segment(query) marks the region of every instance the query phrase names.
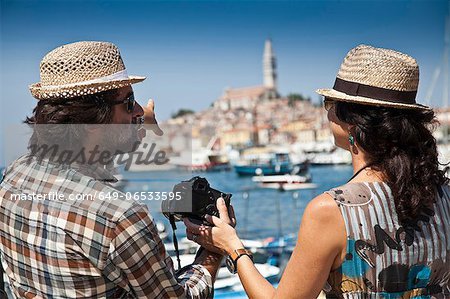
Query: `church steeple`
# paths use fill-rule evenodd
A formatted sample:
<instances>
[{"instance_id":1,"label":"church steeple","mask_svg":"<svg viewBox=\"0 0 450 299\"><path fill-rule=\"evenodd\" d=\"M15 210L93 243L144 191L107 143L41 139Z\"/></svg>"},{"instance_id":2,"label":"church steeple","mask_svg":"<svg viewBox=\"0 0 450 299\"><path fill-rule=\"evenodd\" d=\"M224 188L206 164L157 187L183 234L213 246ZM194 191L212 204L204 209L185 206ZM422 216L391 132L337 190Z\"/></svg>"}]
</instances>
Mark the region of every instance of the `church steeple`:
<instances>
[{"instance_id":1,"label":"church steeple","mask_svg":"<svg viewBox=\"0 0 450 299\"><path fill-rule=\"evenodd\" d=\"M263 57L263 70L264 82L264 86L275 91L277 90L277 81L276 62L276 58L274 52L273 53L272 42L270 38L265 41L265 45Z\"/></svg>"}]
</instances>

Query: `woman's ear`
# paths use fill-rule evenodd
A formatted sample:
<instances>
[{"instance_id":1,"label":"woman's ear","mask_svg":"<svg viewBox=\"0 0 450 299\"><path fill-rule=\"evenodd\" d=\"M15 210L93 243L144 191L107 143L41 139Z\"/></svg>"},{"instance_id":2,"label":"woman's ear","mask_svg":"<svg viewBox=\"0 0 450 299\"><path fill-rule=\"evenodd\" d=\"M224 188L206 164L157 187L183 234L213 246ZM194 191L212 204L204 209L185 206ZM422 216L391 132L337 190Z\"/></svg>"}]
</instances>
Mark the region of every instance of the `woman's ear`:
<instances>
[{"instance_id":1,"label":"woman's ear","mask_svg":"<svg viewBox=\"0 0 450 299\"><path fill-rule=\"evenodd\" d=\"M357 136L356 128L358 128L354 125L349 125L347 129L348 135L348 139L350 147L351 150L354 155L358 154L359 152L357 145L357 140L356 136Z\"/></svg>"},{"instance_id":2,"label":"woman's ear","mask_svg":"<svg viewBox=\"0 0 450 299\"><path fill-rule=\"evenodd\" d=\"M348 124L347 131L350 133L355 134L355 130L356 126L352 124Z\"/></svg>"}]
</instances>

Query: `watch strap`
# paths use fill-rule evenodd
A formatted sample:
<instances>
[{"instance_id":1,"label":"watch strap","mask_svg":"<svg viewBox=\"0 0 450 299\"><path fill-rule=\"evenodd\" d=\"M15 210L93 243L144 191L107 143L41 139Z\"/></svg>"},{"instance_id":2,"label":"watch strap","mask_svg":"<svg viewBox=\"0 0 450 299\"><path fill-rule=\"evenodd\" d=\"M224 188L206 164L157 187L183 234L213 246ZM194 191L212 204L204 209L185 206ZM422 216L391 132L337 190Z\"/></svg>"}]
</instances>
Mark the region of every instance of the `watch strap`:
<instances>
[{"instance_id":1,"label":"watch strap","mask_svg":"<svg viewBox=\"0 0 450 299\"><path fill-rule=\"evenodd\" d=\"M241 256L245 255L249 256L249 257L253 262L253 257L252 252L244 248L234 250L230 255L230 257L236 266L237 262L237 261Z\"/></svg>"}]
</instances>

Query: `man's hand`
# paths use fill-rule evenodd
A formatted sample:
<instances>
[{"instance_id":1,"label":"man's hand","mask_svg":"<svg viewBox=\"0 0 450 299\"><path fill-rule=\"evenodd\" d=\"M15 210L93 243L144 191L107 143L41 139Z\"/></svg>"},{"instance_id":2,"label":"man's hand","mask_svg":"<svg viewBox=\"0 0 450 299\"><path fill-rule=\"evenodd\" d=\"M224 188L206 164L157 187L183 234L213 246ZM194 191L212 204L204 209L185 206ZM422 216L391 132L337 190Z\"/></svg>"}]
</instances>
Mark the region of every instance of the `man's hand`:
<instances>
[{"instance_id":1,"label":"man's hand","mask_svg":"<svg viewBox=\"0 0 450 299\"><path fill-rule=\"evenodd\" d=\"M224 201L221 197L217 202L217 207L219 211L220 218L214 216L206 215L206 220L213 225L212 227L208 226L194 224L186 218L183 219L186 227L187 238L199 244L209 250L220 254L227 255L239 248L244 248L233 226L235 225L236 221L234 216L234 212L231 208L229 213Z\"/></svg>"},{"instance_id":2,"label":"man's hand","mask_svg":"<svg viewBox=\"0 0 450 299\"><path fill-rule=\"evenodd\" d=\"M209 272L215 281L217 272L220 267L223 256L227 254L224 250L210 242L201 244L194 239L206 236L200 233L194 237L194 235L189 229L194 224L185 217L183 220L187 227L186 234L187 232L187 238L196 242L203 246L204 249L198 258L193 262L203 265ZM217 202L217 207L221 218L214 217L216 221L215 224L213 218L209 215L206 216L206 220L212 224L217 226L217 220L228 226L233 231L236 224L236 220L233 207L232 208L231 204L228 210L224 200L221 197ZM212 229L212 227L201 225L202 229Z\"/></svg>"},{"instance_id":3,"label":"man's hand","mask_svg":"<svg viewBox=\"0 0 450 299\"><path fill-rule=\"evenodd\" d=\"M151 98L148 102L146 107L143 107L145 119L144 124L151 124L150 128L156 135L161 136L163 135L163 132L158 125L158 123L155 117L154 108L154 100Z\"/></svg>"}]
</instances>

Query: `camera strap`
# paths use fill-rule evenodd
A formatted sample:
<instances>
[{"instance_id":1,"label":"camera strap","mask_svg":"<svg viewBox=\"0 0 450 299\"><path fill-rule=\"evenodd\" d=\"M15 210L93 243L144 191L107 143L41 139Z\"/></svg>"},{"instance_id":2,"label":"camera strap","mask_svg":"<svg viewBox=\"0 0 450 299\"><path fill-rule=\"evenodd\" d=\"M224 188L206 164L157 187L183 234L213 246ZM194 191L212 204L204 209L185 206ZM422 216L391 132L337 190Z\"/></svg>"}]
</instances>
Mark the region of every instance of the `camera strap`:
<instances>
[{"instance_id":1,"label":"camera strap","mask_svg":"<svg viewBox=\"0 0 450 299\"><path fill-rule=\"evenodd\" d=\"M6 295L4 276L4 272L1 257L1 253L0 256L0 298L8 298L7 293ZM0 176L1 176L0 183L2 183L4 179L6 174L6 169Z\"/></svg>"},{"instance_id":2,"label":"camera strap","mask_svg":"<svg viewBox=\"0 0 450 299\"><path fill-rule=\"evenodd\" d=\"M5 288L4 275L3 267L1 263L1 257L0 260L0 298L8 298L6 292Z\"/></svg>"},{"instance_id":3,"label":"camera strap","mask_svg":"<svg viewBox=\"0 0 450 299\"><path fill-rule=\"evenodd\" d=\"M170 223L172 228L172 233L173 233L172 237L174 245L175 253L176 251L176 256L178 264L178 270L182 269L181 268L181 263L179 253L178 243L175 231L176 231L177 228L175 223L175 219L173 215L170 215L169 220Z\"/></svg>"}]
</instances>

